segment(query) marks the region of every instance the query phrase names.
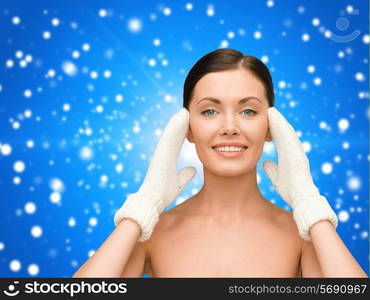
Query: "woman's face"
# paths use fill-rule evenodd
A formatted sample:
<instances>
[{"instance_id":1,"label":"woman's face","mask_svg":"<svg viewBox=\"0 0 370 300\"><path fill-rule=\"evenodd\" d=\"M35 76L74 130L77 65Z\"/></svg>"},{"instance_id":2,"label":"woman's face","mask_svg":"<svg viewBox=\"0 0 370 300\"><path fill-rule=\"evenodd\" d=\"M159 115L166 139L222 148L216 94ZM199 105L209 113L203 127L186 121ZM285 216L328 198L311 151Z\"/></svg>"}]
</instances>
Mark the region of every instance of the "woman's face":
<instances>
[{"instance_id":1,"label":"woman's face","mask_svg":"<svg viewBox=\"0 0 370 300\"><path fill-rule=\"evenodd\" d=\"M265 141L271 141L271 135L269 130L267 110L269 107L262 83L248 70L235 70L209 73L200 79L196 84L189 108L190 118L189 131L187 137L190 143L194 143L199 157L205 168L220 176L238 176L255 168L261 155ZM217 143L242 143L248 147L240 156L231 158L222 156L213 148ZM203 99L207 97L216 99L219 101ZM246 101L238 102L245 98L250 98Z\"/></svg>"}]
</instances>

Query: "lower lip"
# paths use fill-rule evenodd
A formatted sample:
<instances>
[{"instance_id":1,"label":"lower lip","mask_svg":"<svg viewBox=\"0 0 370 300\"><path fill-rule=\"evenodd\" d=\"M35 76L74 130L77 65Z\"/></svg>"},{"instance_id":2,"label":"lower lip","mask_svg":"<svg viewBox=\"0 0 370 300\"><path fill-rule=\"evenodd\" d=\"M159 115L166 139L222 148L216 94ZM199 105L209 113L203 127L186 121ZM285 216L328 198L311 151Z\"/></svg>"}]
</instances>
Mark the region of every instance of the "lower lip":
<instances>
[{"instance_id":1,"label":"lower lip","mask_svg":"<svg viewBox=\"0 0 370 300\"><path fill-rule=\"evenodd\" d=\"M217 149L212 148L217 154L223 157L228 158L236 158L241 157L248 148L243 150L243 151L238 152L238 151L233 152L219 151L215 150Z\"/></svg>"}]
</instances>

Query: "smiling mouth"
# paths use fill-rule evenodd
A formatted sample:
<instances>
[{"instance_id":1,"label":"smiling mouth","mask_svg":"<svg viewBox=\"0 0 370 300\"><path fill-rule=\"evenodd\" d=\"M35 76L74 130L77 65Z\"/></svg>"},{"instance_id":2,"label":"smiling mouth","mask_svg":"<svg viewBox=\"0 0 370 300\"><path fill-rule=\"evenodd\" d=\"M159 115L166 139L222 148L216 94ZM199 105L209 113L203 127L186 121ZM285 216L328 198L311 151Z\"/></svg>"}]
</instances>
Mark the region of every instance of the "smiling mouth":
<instances>
[{"instance_id":1,"label":"smiling mouth","mask_svg":"<svg viewBox=\"0 0 370 300\"><path fill-rule=\"evenodd\" d=\"M220 152L233 153L238 152L242 152L248 149L248 147L247 146L243 147L238 147L243 149L240 151L236 150L238 151L226 151L218 150L215 148L219 148L217 147L212 147L213 150Z\"/></svg>"}]
</instances>

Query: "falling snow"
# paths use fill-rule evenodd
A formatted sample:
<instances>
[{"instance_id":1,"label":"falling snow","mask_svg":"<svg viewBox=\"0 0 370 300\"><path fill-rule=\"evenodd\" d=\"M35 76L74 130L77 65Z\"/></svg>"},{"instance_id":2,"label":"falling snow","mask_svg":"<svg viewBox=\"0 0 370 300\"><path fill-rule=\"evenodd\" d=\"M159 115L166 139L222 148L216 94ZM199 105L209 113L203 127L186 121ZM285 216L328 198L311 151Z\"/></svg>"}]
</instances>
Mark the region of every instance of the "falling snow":
<instances>
[{"instance_id":1,"label":"falling snow","mask_svg":"<svg viewBox=\"0 0 370 300\"><path fill-rule=\"evenodd\" d=\"M104 235L108 236L113 227L113 214L129 194L136 191L144 179L151 155L171 115L182 107L182 89L187 72L202 55L219 48L232 48L257 57L269 67L273 78L275 93L275 105L295 128L310 162L310 170L321 193L326 195L340 222L342 238L350 249L366 249L369 239L368 230L368 166L370 159L368 152L369 90L368 23L365 3L333 4L330 12L323 13L317 2L294 3L266 0L252 7L248 2L236 5L217 0L206 4L195 2L155 2L149 5L128 2L91 4L88 11L76 1L76 11L85 11L77 16L56 2L27 8L28 12L8 3L1 12L3 38L2 73L0 84L0 108L1 124L0 149L2 202L7 206L2 213L2 226L6 231L0 242L0 269L3 276L35 277L49 275L70 277L82 263L98 249ZM197 177L172 205L179 204L198 192L202 185L202 166L193 143L185 141L179 157L179 166L194 165L199 171ZM265 142L257 170L257 183L265 197L281 207L286 207L259 166L265 160L279 160L275 142ZM368 253L359 250L356 255L362 266L368 266ZM343 42L343 36L356 30L361 31L354 40Z\"/></svg>"}]
</instances>

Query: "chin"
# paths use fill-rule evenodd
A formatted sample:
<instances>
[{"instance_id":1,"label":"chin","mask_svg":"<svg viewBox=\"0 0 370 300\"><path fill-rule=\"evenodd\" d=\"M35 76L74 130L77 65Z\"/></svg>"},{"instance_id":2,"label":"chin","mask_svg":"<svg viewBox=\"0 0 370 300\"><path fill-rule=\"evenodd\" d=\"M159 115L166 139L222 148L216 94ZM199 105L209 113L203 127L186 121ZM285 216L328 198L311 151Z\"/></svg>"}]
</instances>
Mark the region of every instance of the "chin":
<instances>
[{"instance_id":1,"label":"chin","mask_svg":"<svg viewBox=\"0 0 370 300\"><path fill-rule=\"evenodd\" d=\"M238 177L250 172L256 168L256 165L246 166L242 168L241 169L240 164L238 165L226 165L218 164L216 167L213 162L211 167L211 165L206 166L204 163L204 165L207 169L209 172L221 177Z\"/></svg>"}]
</instances>

